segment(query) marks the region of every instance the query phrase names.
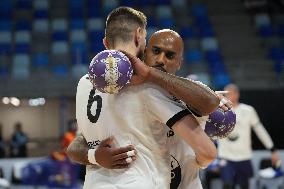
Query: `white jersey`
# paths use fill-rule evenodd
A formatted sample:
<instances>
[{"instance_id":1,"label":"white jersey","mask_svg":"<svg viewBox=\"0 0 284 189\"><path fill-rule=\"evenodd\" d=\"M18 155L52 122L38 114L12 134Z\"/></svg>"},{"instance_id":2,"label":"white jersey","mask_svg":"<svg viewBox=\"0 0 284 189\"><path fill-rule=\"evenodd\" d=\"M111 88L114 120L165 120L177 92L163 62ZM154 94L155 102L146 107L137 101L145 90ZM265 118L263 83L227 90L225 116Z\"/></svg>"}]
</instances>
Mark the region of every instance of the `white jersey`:
<instances>
[{"instance_id":1,"label":"white jersey","mask_svg":"<svg viewBox=\"0 0 284 189\"><path fill-rule=\"evenodd\" d=\"M169 130L167 135L168 139L167 143L169 150L170 148L171 160L171 169L172 167L171 174L171 189L202 189L202 185L199 176L199 168L196 163L195 156L195 154L192 148L184 141L180 138L171 130ZM208 119L208 115L203 117L195 117L200 125L204 130L206 121Z\"/></svg>"},{"instance_id":2,"label":"white jersey","mask_svg":"<svg viewBox=\"0 0 284 189\"><path fill-rule=\"evenodd\" d=\"M236 124L234 129L230 135L226 138L218 140L218 153L220 158L222 158L233 161L240 161L247 160L251 159L252 155L251 138L251 128L255 131L257 135L267 148L274 147L271 139L267 132L262 125L258 116L254 108L248 105L240 103L237 107L233 108L233 109L236 114Z\"/></svg>"},{"instance_id":3,"label":"white jersey","mask_svg":"<svg viewBox=\"0 0 284 189\"><path fill-rule=\"evenodd\" d=\"M164 189L169 188L170 178L169 154L166 148L166 134L167 128L165 124L170 127L183 117L189 113L184 106L172 100L167 92L156 86L149 84L127 87L117 94L112 94L102 93L94 89L86 74L81 79L78 85L76 99L76 116L79 130L86 139L90 148L96 148L103 139L111 136L115 136L114 147L120 147L132 144L138 152L138 157L130 168L121 170L111 170L96 166L88 167L84 184L84 188L89 189L110 189L108 188L121 189L131 188L140 189L151 188Z\"/></svg>"}]
</instances>

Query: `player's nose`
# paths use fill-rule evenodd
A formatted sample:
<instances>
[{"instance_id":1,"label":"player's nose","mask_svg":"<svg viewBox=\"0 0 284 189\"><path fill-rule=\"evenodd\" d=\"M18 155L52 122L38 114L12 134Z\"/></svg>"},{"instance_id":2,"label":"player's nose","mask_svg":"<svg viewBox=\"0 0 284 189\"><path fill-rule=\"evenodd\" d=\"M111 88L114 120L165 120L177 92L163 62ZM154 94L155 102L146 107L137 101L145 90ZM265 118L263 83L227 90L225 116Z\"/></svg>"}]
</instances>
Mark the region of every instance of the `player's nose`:
<instances>
[{"instance_id":1,"label":"player's nose","mask_svg":"<svg viewBox=\"0 0 284 189\"><path fill-rule=\"evenodd\" d=\"M157 57L156 59L156 63L160 65L163 64L164 66L165 61L165 57L164 53L160 53Z\"/></svg>"}]
</instances>

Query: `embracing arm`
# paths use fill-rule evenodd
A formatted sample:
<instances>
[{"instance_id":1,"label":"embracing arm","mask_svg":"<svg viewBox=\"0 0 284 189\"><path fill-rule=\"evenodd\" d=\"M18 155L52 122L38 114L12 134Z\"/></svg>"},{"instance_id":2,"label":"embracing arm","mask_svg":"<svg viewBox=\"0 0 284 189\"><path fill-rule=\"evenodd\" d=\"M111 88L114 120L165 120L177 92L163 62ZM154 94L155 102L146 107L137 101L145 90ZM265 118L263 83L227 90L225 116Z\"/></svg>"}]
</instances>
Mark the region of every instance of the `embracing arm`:
<instances>
[{"instance_id":1,"label":"embracing arm","mask_svg":"<svg viewBox=\"0 0 284 189\"><path fill-rule=\"evenodd\" d=\"M176 134L180 137L188 144L189 144L194 151L196 155L196 160L197 164L201 167L207 167L210 163L214 161L217 155L217 150L214 144L211 140L202 129L199 125L195 118L191 115L188 115L183 118L174 124L172 128Z\"/></svg>"},{"instance_id":2,"label":"embracing arm","mask_svg":"<svg viewBox=\"0 0 284 189\"><path fill-rule=\"evenodd\" d=\"M70 159L75 162L81 164L85 165L89 165L91 164L88 160L88 152L89 148L85 139L82 135L78 135L70 144L67 149L67 154Z\"/></svg>"},{"instance_id":3,"label":"embracing arm","mask_svg":"<svg viewBox=\"0 0 284 189\"><path fill-rule=\"evenodd\" d=\"M191 109L195 111L198 114L203 116L208 114L212 112L217 108L219 104L219 100L217 96L214 91L198 82L180 77L172 75L154 68L150 68L149 74L147 78L147 81L157 84L169 92L173 95L187 104L191 104Z\"/></svg>"},{"instance_id":4,"label":"embracing arm","mask_svg":"<svg viewBox=\"0 0 284 189\"><path fill-rule=\"evenodd\" d=\"M117 148L111 147L114 138L110 137L102 141L95 151L94 155L97 163L101 166L105 168L112 169L120 169L127 168L131 163L131 162L136 160L136 157L137 153L133 146L131 145L124 147ZM85 139L83 135L79 135L74 139L68 147L67 150L67 154L70 159L75 162L80 164L87 165L92 165L92 163L88 161L88 156L89 148ZM132 161L130 162L125 161L128 157L127 152L129 152L130 151L134 151L134 155L131 156Z\"/></svg>"},{"instance_id":5,"label":"embracing arm","mask_svg":"<svg viewBox=\"0 0 284 189\"><path fill-rule=\"evenodd\" d=\"M132 64L135 73L132 77L131 82L132 85L136 85L145 82L152 82L160 86L173 95L187 104L192 106L190 108L198 114L202 116L208 115L215 110L218 106L220 101L215 92L208 87L196 81L190 80L172 75L163 71L159 70L159 67L154 68L148 66L137 58L125 52L129 58Z\"/></svg>"}]
</instances>

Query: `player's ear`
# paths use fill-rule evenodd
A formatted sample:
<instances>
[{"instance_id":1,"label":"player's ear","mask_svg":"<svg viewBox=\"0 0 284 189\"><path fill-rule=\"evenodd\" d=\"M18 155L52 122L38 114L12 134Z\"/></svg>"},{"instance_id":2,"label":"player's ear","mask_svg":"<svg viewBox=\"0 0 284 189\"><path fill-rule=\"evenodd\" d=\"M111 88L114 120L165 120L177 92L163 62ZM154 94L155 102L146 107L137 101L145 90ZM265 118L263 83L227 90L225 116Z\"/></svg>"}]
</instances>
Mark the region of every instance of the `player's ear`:
<instances>
[{"instance_id":1,"label":"player's ear","mask_svg":"<svg viewBox=\"0 0 284 189\"><path fill-rule=\"evenodd\" d=\"M138 27L135 31L134 36L134 40L136 48L137 47L140 45L142 37L143 37L143 31L141 27Z\"/></svg>"},{"instance_id":2,"label":"player's ear","mask_svg":"<svg viewBox=\"0 0 284 189\"><path fill-rule=\"evenodd\" d=\"M106 49L109 49L109 45L106 39L106 37L103 38L103 43Z\"/></svg>"},{"instance_id":3,"label":"player's ear","mask_svg":"<svg viewBox=\"0 0 284 189\"><path fill-rule=\"evenodd\" d=\"M181 57L179 62L178 63L178 69L176 70L180 70L180 69L184 61L183 57Z\"/></svg>"}]
</instances>

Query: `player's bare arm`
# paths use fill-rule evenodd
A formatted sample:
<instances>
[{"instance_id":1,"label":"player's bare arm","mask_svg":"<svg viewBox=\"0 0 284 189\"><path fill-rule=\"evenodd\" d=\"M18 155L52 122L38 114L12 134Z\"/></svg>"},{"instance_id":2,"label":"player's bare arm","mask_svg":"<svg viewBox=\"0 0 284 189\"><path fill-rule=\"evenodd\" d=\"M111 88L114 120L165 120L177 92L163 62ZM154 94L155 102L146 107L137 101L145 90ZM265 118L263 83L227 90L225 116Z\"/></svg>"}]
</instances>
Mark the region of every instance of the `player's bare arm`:
<instances>
[{"instance_id":1,"label":"player's bare arm","mask_svg":"<svg viewBox=\"0 0 284 189\"><path fill-rule=\"evenodd\" d=\"M136 160L136 151L135 151L133 146L130 145L125 147L117 148L110 147L111 144L113 140L113 138L107 138L100 143L94 154L96 160L99 165L105 168L112 169L121 169L126 168L130 165L129 164L126 160L128 157L127 152L130 151L134 150L135 154L131 157L132 161ZM87 142L83 136L84 135L79 135L74 139L68 147L67 150L67 154L70 159L75 162L80 164L87 165L91 165L93 164L89 162L88 158L88 154L89 148L87 144Z\"/></svg>"},{"instance_id":2,"label":"player's bare arm","mask_svg":"<svg viewBox=\"0 0 284 189\"><path fill-rule=\"evenodd\" d=\"M187 104L191 104L191 109L195 111L198 114L203 116L207 115L215 110L218 106L220 101L218 97L214 91L207 87L197 82L183 78L175 76L159 70L155 68L150 67L145 64L137 58L126 53L130 59L135 73L131 80L131 84L135 85L140 84L144 82L152 82L160 86L166 90L179 99L183 101Z\"/></svg>"},{"instance_id":3,"label":"player's bare arm","mask_svg":"<svg viewBox=\"0 0 284 189\"><path fill-rule=\"evenodd\" d=\"M177 134L186 142L191 146L194 151L196 155L196 159L197 163L200 167L206 167L212 162L213 162L217 155L217 150L214 144L204 131L202 129L199 125L196 119L191 115L188 115L183 118L174 124L172 128L176 134Z\"/></svg>"}]
</instances>

